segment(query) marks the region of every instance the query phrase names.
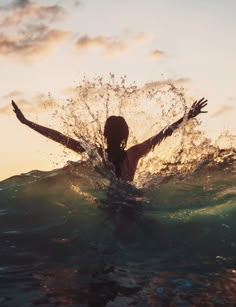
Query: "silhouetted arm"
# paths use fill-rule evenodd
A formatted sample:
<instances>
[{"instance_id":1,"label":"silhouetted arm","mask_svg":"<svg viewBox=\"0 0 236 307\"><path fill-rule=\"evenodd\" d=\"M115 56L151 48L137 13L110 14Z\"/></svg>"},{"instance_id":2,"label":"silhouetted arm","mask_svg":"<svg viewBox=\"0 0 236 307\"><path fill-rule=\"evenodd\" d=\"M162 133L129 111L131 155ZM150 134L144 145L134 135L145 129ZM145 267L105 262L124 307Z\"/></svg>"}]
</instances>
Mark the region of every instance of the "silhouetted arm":
<instances>
[{"instance_id":1,"label":"silhouetted arm","mask_svg":"<svg viewBox=\"0 0 236 307\"><path fill-rule=\"evenodd\" d=\"M24 124L41 134L52 140L53 140L59 143L76 152L82 153L86 150L81 146L80 142L71 138L66 136L59 132L50 128L45 127L32 122L26 119L25 117L13 100L12 102L13 110L15 113L19 121Z\"/></svg>"},{"instance_id":2,"label":"silhouetted arm","mask_svg":"<svg viewBox=\"0 0 236 307\"><path fill-rule=\"evenodd\" d=\"M160 131L159 133L145 141L130 148L130 150L134 151L137 159L141 158L143 156L147 155L156 145L160 144L163 140L169 136L171 136L176 129L180 127L185 118L183 116L182 118ZM204 97L200 100L194 102L187 115L187 120L188 120L195 117L201 113L207 113L207 111L202 111L202 107L203 108L207 105L207 101Z\"/></svg>"}]
</instances>

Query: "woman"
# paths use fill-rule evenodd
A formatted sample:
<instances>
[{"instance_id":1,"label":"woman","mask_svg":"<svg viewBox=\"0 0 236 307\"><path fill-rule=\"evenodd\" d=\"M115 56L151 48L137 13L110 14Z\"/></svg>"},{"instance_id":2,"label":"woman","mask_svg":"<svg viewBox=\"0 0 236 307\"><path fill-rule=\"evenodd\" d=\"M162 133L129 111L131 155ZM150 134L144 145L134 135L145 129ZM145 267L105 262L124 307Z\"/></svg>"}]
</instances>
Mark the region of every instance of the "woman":
<instances>
[{"instance_id":1,"label":"woman","mask_svg":"<svg viewBox=\"0 0 236 307\"><path fill-rule=\"evenodd\" d=\"M107 148L106 150L108 159L114 166L116 177L124 181L133 181L139 160L150 152L156 145L161 143L166 137L171 136L174 131L181 125L185 118L183 117L171 125L166 127L154 136L139 144L133 146L126 150L125 149L129 134L129 128L124 118L120 116L110 116L106 121L104 129L104 136L107 143ZM55 130L39 125L28 120L25 117L14 101L12 101L13 109L20 122L28 126L43 135L59 143L76 152L81 153L86 150L81 146L80 142L62 134ZM208 111L201 111L207 104L207 100L203 98L200 100L194 102L186 117L187 120L195 117L201 113L205 113Z\"/></svg>"}]
</instances>

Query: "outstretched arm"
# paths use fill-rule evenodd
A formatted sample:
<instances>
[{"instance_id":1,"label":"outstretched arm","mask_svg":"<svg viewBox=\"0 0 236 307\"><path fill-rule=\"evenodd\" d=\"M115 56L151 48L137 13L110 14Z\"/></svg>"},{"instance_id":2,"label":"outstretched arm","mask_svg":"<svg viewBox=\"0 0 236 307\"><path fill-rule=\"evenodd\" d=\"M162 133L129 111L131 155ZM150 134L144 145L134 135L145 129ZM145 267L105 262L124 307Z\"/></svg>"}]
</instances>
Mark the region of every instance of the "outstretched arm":
<instances>
[{"instance_id":1,"label":"outstretched arm","mask_svg":"<svg viewBox=\"0 0 236 307\"><path fill-rule=\"evenodd\" d=\"M81 153L85 151L85 150L78 141L66 136L59 132L55 130L42 126L41 126L26 119L25 117L19 108L13 100L12 102L13 110L15 113L19 121L24 124L41 134L59 143L76 152L80 152Z\"/></svg>"},{"instance_id":2,"label":"outstretched arm","mask_svg":"<svg viewBox=\"0 0 236 307\"><path fill-rule=\"evenodd\" d=\"M144 156L150 152L156 145L160 144L163 140L169 136L171 136L176 129L180 127L181 123L184 121L185 117L182 117L182 118L172 124L172 125L168 126L159 132L159 133L145 141L130 148L132 150L136 152L137 158L142 158L140 157ZM187 120L188 120L195 117L201 113L207 113L207 111L202 111L202 110L207 104L207 100L204 98L200 99L202 100L196 101L194 102L187 115Z\"/></svg>"}]
</instances>

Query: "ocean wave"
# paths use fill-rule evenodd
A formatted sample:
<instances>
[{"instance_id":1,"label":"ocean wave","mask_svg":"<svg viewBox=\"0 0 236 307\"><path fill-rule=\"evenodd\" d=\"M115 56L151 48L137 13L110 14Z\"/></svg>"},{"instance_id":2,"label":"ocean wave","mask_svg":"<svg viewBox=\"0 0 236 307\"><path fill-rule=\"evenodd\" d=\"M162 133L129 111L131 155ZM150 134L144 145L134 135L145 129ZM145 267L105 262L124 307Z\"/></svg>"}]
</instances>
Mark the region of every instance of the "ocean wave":
<instances>
[{"instance_id":1,"label":"ocean wave","mask_svg":"<svg viewBox=\"0 0 236 307\"><path fill-rule=\"evenodd\" d=\"M235 224L236 212L236 151L232 143L224 148L212 143L199 129L196 121L184 127L174 140L159 147L148 157L141 162L134 183L125 183L116 179L113 173L105 168L94 144L104 145L96 132L102 117L102 108L90 118L94 125L84 125L89 116L81 117L80 131L73 131L75 135L83 134L88 153L81 161L67 163L64 167L47 172L36 170L9 178L0 183L0 220L1 258L0 277L1 282L0 299L1 306L113 306L201 306L213 305L233 306L235 300L236 276L236 228ZM87 97L96 95L106 102L108 98L120 101L117 110L131 106L125 104L126 99L135 102L134 106L147 95L154 104L162 100L163 91L138 88L134 85L120 87L115 83L92 83L86 81L77 94L85 105L85 110L92 112L92 106L86 109ZM177 100L185 105L180 92L171 87L166 91L171 98L164 108L167 119ZM149 113L148 118L153 120L153 131L157 129L157 119ZM69 113L77 106L72 98L67 109ZM89 137L93 142L93 146L87 144ZM74 126L67 121L67 128ZM139 119L144 115L140 110ZM76 120L76 116L68 118Z\"/></svg>"}]
</instances>

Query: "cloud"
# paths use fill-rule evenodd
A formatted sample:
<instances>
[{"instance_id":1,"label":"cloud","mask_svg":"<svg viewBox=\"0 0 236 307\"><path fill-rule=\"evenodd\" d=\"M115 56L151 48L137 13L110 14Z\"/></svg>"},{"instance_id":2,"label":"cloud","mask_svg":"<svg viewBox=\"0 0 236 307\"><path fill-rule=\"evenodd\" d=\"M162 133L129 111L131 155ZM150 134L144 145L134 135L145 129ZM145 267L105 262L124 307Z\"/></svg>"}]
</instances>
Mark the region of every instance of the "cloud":
<instances>
[{"instance_id":1,"label":"cloud","mask_svg":"<svg viewBox=\"0 0 236 307\"><path fill-rule=\"evenodd\" d=\"M101 51L103 56L114 56L122 54L127 51L131 49L132 47L136 48L136 44L142 44L146 42L151 37L151 33L141 32L134 32L130 30L126 30L121 34L123 35L115 36L104 35L90 36L87 34L81 36L76 40L75 45L76 49L79 51L97 50Z\"/></svg>"},{"instance_id":2,"label":"cloud","mask_svg":"<svg viewBox=\"0 0 236 307\"><path fill-rule=\"evenodd\" d=\"M67 14L64 8L58 5L45 5L27 0L17 0L5 6L0 6L0 27L4 29L0 33L0 56L13 56L18 59L33 60L47 54L54 49L54 47L64 40L69 34L69 32L60 29L54 28L50 25L54 22L59 20Z\"/></svg>"},{"instance_id":3,"label":"cloud","mask_svg":"<svg viewBox=\"0 0 236 307\"><path fill-rule=\"evenodd\" d=\"M9 114L10 110L10 105L6 105L0 108L0 114L4 115L5 114Z\"/></svg>"},{"instance_id":4,"label":"cloud","mask_svg":"<svg viewBox=\"0 0 236 307\"><path fill-rule=\"evenodd\" d=\"M146 40L151 36L147 33L145 33L141 32L143 33L134 34L132 38L134 41L135 41L141 42Z\"/></svg>"},{"instance_id":5,"label":"cloud","mask_svg":"<svg viewBox=\"0 0 236 307\"><path fill-rule=\"evenodd\" d=\"M121 54L128 50L128 48L126 44L122 41L118 39L116 41L116 39L109 42L104 51L103 55L106 56L113 56Z\"/></svg>"},{"instance_id":6,"label":"cloud","mask_svg":"<svg viewBox=\"0 0 236 307\"><path fill-rule=\"evenodd\" d=\"M128 38L135 42L142 42L146 41L151 38L151 34L150 33L142 32L135 33L131 31L127 30L125 34L126 34L127 38Z\"/></svg>"},{"instance_id":7,"label":"cloud","mask_svg":"<svg viewBox=\"0 0 236 307\"><path fill-rule=\"evenodd\" d=\"M23 92L16 90L14 90L5 95L1 97L5 100L9 102L8 103L2 107L0 107L0 114L10 114L11 112L11 100L17 98L19 102L23 105L25 104L25 102L22 98L18 98L22 96L23 96Z\"/></svg>"},{"instance_id":8,"label":"cloud","mask_svg":"<svg viewBox=\"0 0 236 307\"><path fill-rule=\"evenodd\" d=\"M36 95L31 98L26 100L24 99L19 100L17 103L20 107L24 107L27 112L32 113L38 113L46 111L50 109L56 108L58 105L57 101L52 97L51 98L50 92L48 95L41 93L37 95Z\"/></svg>"},{"instance_id":9,"label":"cloud","mask_svg":"<svg viewBox=\"0 0 236 307\"><path fill-rule=\"evenodd\" d=\"M188 78L181 78L177 79L168 79L160 81L156 81L150 82L145 84L144 88L147 89L157 89L167 85L173 85L177 87L181 87L185 85L186 83L190 81L190 79Z\"/></svg>"},{"instance_id":10,"label":"cloud","mask_svg":"<svg viewBox=\"0 0 236 307\"><path fill-rule=\"evenodd\" d=\"M75 0L74 3L75 6L77 6L81 5L81 1L77 0Z\"/></svg>"},{"instance_id":11,"label":"cloud","mask_svg":"<svg viewBox=\"0 0 236 307\"><path fill-rule=\"evenodd\" d=\"M11 99L18 96L22 96L23 94L23 92L15 90L13 91L12 91L7 94L3 96L2 95L3 99Z\"/></svg>"},{"instance_id":12,"label":"cloud","mask_svg":"<svg viewBox=\"0 0 236 307\"><path fill-rule=\"evenodd\" d=\"M47 111L54 108L58 107L58 104L54 98L49 95L41 94L39 94L29 99L22 98L18 99L15 101L23 113L38 113ZM8 104L0 108L0 114L13 114L12 107L11 103L9 102ZM30 102L34 101L33 102L33 103ZM15 97L10 97L13 98Z\"/></svg>"},{"instance_id":13,"label":"cloud","mask_svg":"<svg viewBox=\"0 0 236 307\"><path fill-rule=\"evenodd\" d=\"M28 0L18 0L7 6L1 8L0 26L5 27L10 27L18 25L24 22L28 21L32 22L32 20L41 22L45 20L51 22L58 20L62 18L67 14L64 8L58 5L47 6L37 3L32 2Z\"/></svg>"},{"instance_id":14,"label":"cloud","mask_svg":"<svg viewBox=\"0 0 236 307\"><path fill-rule=\"evenodd\" d=\"M12 112L13 109L11 104L10 102L4 106L0 108L0 114L13 114L13 110ZM28 108L29 104L28 103L25 99L18 99L17 102L18 106L25 108Z\"/></svg>"},{"instance_id":15,"label":"cloud","mask_svg":"<svg viewBox=\"0 0 236 307\"><path fill-rule=\"evenodd\" d=\"M227 112L233 111L235 108L235 107L227 105L223 105L219 110L214 113L213 113L211 117L217 117Z\"/></svg>"},{"instance_id":16,"label":"cloud","mask_svg":"<svg viewBox=\"0 0 236 307\"><path fill-rule=\"evenodd\" d=\"M166 53L164 51L160 50L156 50L158 49L151 51L148 55L148 56L150 59L154 59L159 58L166 55Z\"/></svg>"},{"instance_id":17,"label":"cloud","mask_svg":"<svg viewBox=\"0 0 236 307\"><path fill-rule=\"evenodd\" d=\"M106 47L108 43L106 38L103 36L89 37L88 35L84 35L77 40L76 44L77 48L82 49L99 48L104 48Z\"/></svg>"},{"instance_id":18,"label":"cloud","mask_svg":"<svg viewBox=\"0 0 236 307\"><path fill-rule=\"evenodd\" d=\"M96 49L101 49L104 51L104 55L112 55L119 54L127 50L127 47L125 43L120 39L116 38L112 38L100 35L99 36L91 37L87 36L89 35L85 35L81 37L76 41L76 48L79 50L86 50L91 49L89 50Z\"/></svg>"},{"instance_id":19,"label":"cloud","mask_svg":"<svg viewBox=\"0 0 236 307\"><path fill-rule=\"evenodd\" d=\"M44 54L52 49L56 43L62 41L67 36L67 32L61 30L53 29L49 29L51 30L45 28L43 31L35 31L33 38L28 35L9 36L5 36L0 34L0 54L5 55L9 55L13 54L18 57L26 56L27 57L33 57L42 54Z\"/></svg>"},{"instance_id":20,"label":"cloud","mask_svg":"<svg viewBox=\"0 0 236 307\"><path fill-rule=\"evenodd\" d=\"M8 35L0 34L0 55L4 55L7 56L12 55L15 57L20 58L24 57L29 60L39 56L39 55L43 55L47 53L53 49L58 43L62 41L68 36L68 32L62 30L54 29L50 29L43 25L37 26L32 25L28 27L28 32L21 33L17 33L12 35Z\"/></svg>"}]
</instances>

